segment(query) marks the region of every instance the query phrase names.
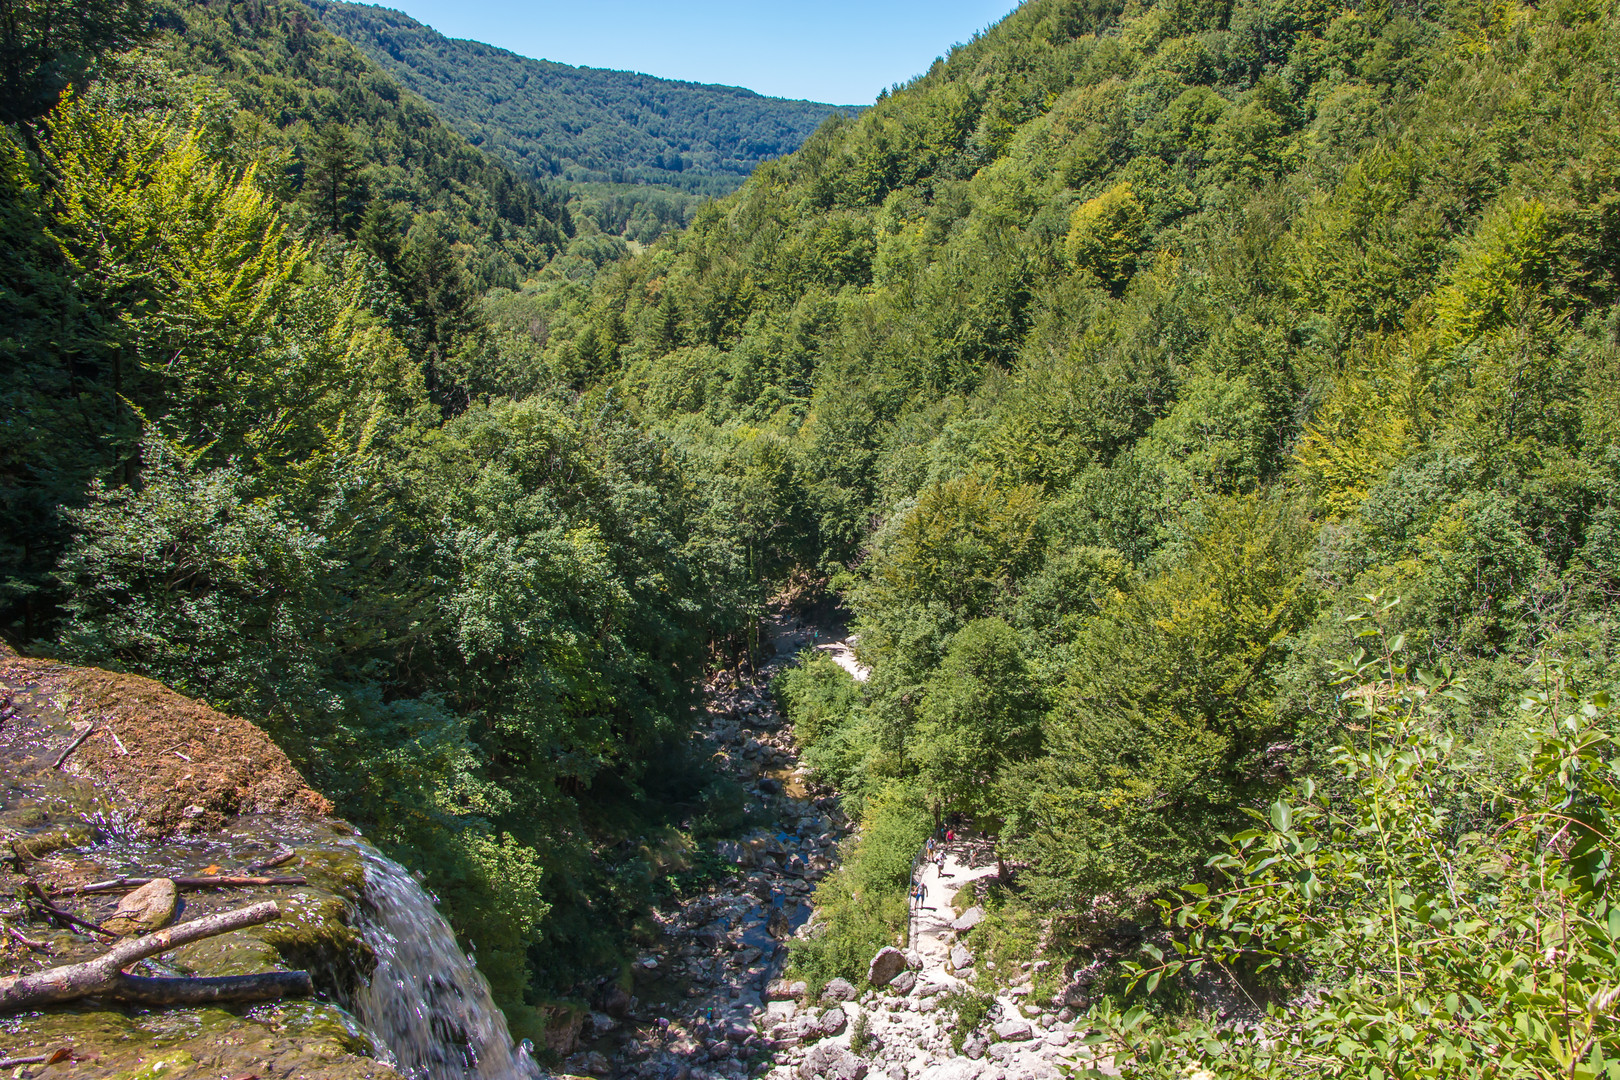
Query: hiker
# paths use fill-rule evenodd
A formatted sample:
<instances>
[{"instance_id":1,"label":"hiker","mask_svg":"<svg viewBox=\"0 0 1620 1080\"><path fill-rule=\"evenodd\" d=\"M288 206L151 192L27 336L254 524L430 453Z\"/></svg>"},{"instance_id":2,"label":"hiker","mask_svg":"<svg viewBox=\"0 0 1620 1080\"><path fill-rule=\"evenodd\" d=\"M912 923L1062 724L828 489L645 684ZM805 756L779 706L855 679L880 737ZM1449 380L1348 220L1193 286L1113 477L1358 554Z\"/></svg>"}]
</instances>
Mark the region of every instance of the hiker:
<instances>
[{"instance_id":1,"label":"hiker","mask_svg":"<svg viewBox=\"0 0 1620 1080\"><path fill-rule=\"evenodd\" d=\"M946 835L946 842L955 842L956 836L954 830L947 830Z\"/></svg>"}]
</instances>

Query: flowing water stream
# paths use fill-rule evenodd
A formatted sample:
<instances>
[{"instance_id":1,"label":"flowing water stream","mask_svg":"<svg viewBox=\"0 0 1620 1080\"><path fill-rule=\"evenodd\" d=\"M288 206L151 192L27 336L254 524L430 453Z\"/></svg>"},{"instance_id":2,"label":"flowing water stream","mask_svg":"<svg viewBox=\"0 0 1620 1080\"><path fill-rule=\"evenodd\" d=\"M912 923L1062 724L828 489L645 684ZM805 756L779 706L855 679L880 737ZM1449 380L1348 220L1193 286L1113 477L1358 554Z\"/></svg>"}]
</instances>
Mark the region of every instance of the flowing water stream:
<instances>
[{"instance_id":1,"label":"flowing water stream","mask_svg":"<svg viewBox=\"0 0 1620 1080\"><path fill-rule=\"evenodd\" d=\"M357 927L377 960L371 979L358 990L352 1007L357 1018L389 1049L393 1066L410 1080L529 1080L543 1075L525 1048L514 1048L503 1015L493 1002L487 982L456 941L450 926L409 872L367 846L361 846L367 877Z\"/></svg>"}]
</instances>

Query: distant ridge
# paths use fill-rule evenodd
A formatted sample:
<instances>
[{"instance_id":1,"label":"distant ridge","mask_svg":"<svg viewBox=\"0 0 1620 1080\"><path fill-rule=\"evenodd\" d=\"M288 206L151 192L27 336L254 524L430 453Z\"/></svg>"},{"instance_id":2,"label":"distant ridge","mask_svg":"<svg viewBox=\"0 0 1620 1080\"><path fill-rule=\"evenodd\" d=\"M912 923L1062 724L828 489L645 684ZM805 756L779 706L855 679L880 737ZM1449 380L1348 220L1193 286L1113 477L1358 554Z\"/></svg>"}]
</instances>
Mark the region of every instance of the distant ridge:
<instances>
[{"instance_id":1,"label":"distant ridge","mask_svg":"<svg viewBox=\"0 0 1620 1080\"><path fill-rule=\"evenodd\" d=\"M349 41L435 107L448 123L472 142L525 173L577 183L654 184L703 195L729 194L763 161L794 151L839 106L767 97L743 88L669 80L635 73L574 66L526 57L479 42L448 38L405 14L385 7L318 0L304 0L326 27Z\"/></svg>"}]
</instances>

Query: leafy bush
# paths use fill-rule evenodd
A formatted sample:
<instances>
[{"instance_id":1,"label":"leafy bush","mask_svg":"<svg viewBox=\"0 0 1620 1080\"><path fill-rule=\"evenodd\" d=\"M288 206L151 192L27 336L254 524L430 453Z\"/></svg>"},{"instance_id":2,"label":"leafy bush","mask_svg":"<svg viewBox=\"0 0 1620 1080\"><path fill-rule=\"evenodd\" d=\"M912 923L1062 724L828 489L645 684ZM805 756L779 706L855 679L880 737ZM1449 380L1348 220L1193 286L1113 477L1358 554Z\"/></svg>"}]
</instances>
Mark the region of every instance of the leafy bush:
<instances>
[{"instance_id":1,"label":"leafy bush","mask_svg":"<svg viewBox=\"0 0 1620 1080\"><path fill-rule=\"evenodd\" d=\"M1609 894L1620 798L1610 747L1614 718L1607 694L1578 699L1556 665L1537 669L1538 689L1524 697L1526 768L1500 803L1502 823L1488 832L1459 831L1448 809L1468 783L1441 705L1463 699L1464 689L1443 672L1414 667L1384 625L1390 606L1371 596L1372 610L1352 616L1366 645L1340 668L1339 686L1362 726L1341 744L1334 765L1344 796L1306 779L1276 801L1211 862L1219 883L1193 885L1162 905L1175 937L1173 955L1148 946L1146 962L1129 968L1150 993L1169 976L1198 973L1206 964L1299 965L1321 984L1319 1009L1273 1009L1257 1031L1240 1032L1199 1023L1173 1034L1146 1027L1141 1010L1099 1009L1092 1019L1127 1050L1118 1057L1144 1076L1182 1076L1182 1062L1199 1064L1218 1076L1272 1075L1330 1064L1350 1076L1610 1076L1620 1058L1620 1029L1613 1017L1614 973L1620 966L1620 915Z\"/></svg>"}]
</instances>

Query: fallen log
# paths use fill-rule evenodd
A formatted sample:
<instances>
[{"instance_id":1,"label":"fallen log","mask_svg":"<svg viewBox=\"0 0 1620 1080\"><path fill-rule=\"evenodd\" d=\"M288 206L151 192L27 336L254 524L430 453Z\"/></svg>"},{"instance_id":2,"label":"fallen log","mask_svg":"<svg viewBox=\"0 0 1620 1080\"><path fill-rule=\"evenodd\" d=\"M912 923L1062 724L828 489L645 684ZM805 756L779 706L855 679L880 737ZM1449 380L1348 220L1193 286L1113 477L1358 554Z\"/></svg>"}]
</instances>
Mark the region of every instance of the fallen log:
<instances>
[{"instance_id":1,"label":"fallen log","mask_svg":"<svg viewBox=\"0 0 1620 1080\"><path fill-rule=\"evenodd\" d=\"M268 901L237 910L204 917L117 944L101 956L84 963L54 967L26 975L0 977L0 1013L7 1013L94 996L115 996L126 980L135 979L135 993L143 982L187 982L193 980L142 980L123 975L123 969L139 960L151 957L188 943L280 918L278 905Z\"/></svg>"},{"instance_id":2,"label":"fallen log","mask_svg":"<svg viewBox=\"0 0 1620 1080\"><path fill-rule=\"evenodd\" d=\"M278 886L300 886L308 884L305 876L196 875L190 876L177 876L172 878L177 888L188 889ZM125 877L56 891L52 895L61 896L88 895L131 890L147 885L154 879L145 877Z\"/></svg>"},{"instance_id":3,"label":"fallen log","mask_svg":"<svg viewBox=\"0 0 1620 1080\"><path fill-rule=\"evenodd\" d=\"M268 1001L289 997L308 997L315 992L308 971L287 971L223 977L170 978L145 977L120 974L110 989L96 995L127 1003L156 1007L189 1006L224 1002L235 1003Z\"/></svg>"}]
</instances>

